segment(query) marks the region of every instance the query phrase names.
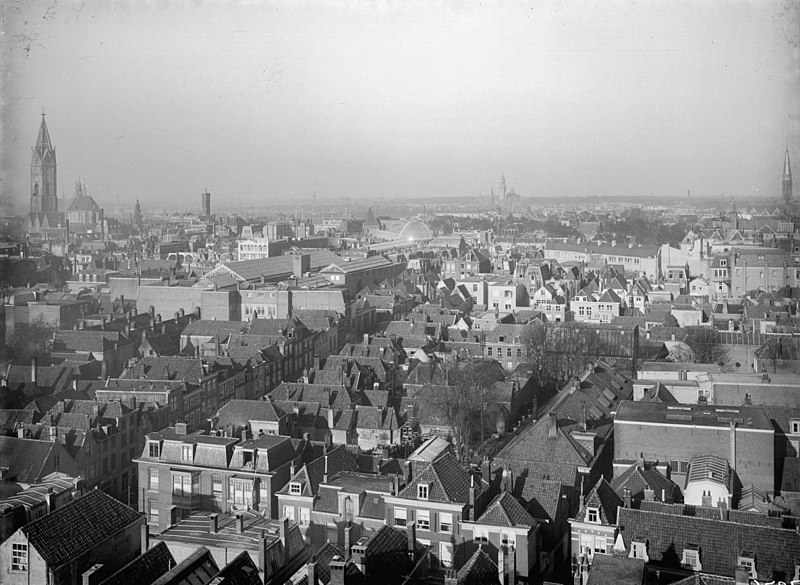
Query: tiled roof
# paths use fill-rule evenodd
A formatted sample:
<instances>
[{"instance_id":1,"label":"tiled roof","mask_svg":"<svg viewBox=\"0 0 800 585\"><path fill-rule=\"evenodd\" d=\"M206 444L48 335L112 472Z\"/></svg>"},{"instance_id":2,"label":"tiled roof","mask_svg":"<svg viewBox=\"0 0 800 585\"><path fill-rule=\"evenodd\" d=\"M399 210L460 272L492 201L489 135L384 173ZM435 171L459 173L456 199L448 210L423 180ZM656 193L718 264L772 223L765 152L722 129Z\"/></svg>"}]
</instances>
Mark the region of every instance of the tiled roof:
<instances>
[{"instance_id":1,"label":"tiled roof","mask_svg":"<svg viewBox=\"0 0 800 585\"><path fill-rule=\"evenodd\" d=\"M385 519L385 501L382 495L377 493L367 492L365 495L364 500L358 515L361 517L377 519Z\"/></svg>"},{"instance_id":2,"label":"tiled roof","mask_svg":"<svg viewBox=\"0 0 800 585\"><path fill-rule=\"evenodd\" d=\"M632 541L647 542L650 561L679 569L682 551L690 545L698 545L703 573L729 577L734 577L740 553L745 550L754 552L759 580L784 579L786 575L794 575L794 562L800 555L800 534L795 530L767 527L686 515L668 514L640 509L620 508L618 515L618 523L625 546L629 551Z\"/></svg>"},{"instance_id":3,"label":"tiled roof","mask_svg":"<svg viewBox=\"0 0 800 585\"><path fill-rule=\"evenodd\" d=\"M645 563L644 559L623 558L602 554L595 554L592 562L587 585L641 585L646 582L644 578L645 572Z\"/></svg>"},{"instance_id":4,"label":"tiled roof","mask_svg":"<svg viewBox=\"0 0 800 585\"><path fill-rule=\"evenodd\" d=\"M476 522L477 524L495 526L508 527L533 526L537 523L534 519L516 499L508 492L505 491L500 494L488 505L486 509Z\"/></svg>"},{"instance_id":5,"label":"tiled roof","mask_svg":"<svg viewBox=\"0 0 800 585\"><path fill-rule=\"evenodd\" d=\"M213 581L214 585L262 585L263 582L259 575L259 570L253 559L247 551L243 551L238 555L217 573Z\"/></svg>"},{"instance_id":6,"label":"tiled roof","mask_svg":"<svg viewBox=\"0 0 800 585\"><path fill-rule=\"evenodd\" d=\"M338 499L339 490L322 484L319 488L318 493L313 505L315 511L333 513L338 513L339 510Z\"/></svg>"},{"instance_id":7,"label":"tiled roof","mask_svg":"<svg viewBox=\"0 0 800 585\"><path fill-rule=\"evenodd\" d=\"M192 358L172 356L164 356L160 357L144 357L131 369L125 371L121 377L131 379L176 380L182 380L198 386L206 374L202 360L198 358Z\"/></svg>"},{"instance_id":8,"label":"tiled roof","mask_svg":"<svg viewBox=\"0 0 800 585\"><path fill-rule=\"evenodd\" d=\"M44 474L44 467L51 455L51 451L56 448L56 444L48 440L44 441L14 437L0 436L0 468L4 468L3 479L32 484L40 480Z\"/></svg>"},{"instance_id":9,"label":"tiled roof","mask_svg":"<svg viewBox=\"0 0 800 585\"><path fill-rule=\"evenodd\" d=\"M13 432L18 423L25 423L30 424L34 423L35 412L31 410L17 409L0 409L0 434Z\"/></svg>"},{"instance_id":10,"label":"tiled roof","mask_svg":"<svg viewBox=\"0 0 800 585\"><path fill-rule=\"evenodd\" d=\"M171 585L187 583L209 583L218 571L218 567L212 555L208 549L204 547L199 547L192 553L155 581L152 585Z\"/></svg>"},{"instance_id":11,"label":"tiled roof","mask_svg":"<svg viewBox=\"0 0 800 585\"><path fill-rule=\"evenodd\" d=\"M265 422L276 422L281 419L271 401L263 400L253 400L233 399L218 410L218 427L224 429L229 425L233 425L235 432L248 424L252 421Z\"/></svg>"},{"instance_id":12,"label":"tiled roof","mask_svg":"<svg viewBox=\"0 0 800 585\"><path fill-rule=\"evenodd\" d=\"M416 500L418 492L417 487L420 483L429 483L428 501L435 502L463 504L469 502L469 491L473 481L471 474L459 463L452 454L446 454L415 472L413 479L399 494L400 497ZM477 498L484 490L484 485L480 479L474 478L474 483Z\"/></svg>"},{"instance_id":13,"label":"tiled roof","mask_svg":"<svg viewBox=\"0 0 800 585\"><path fill-rule=\"evenodd\" d=\"M595 507L600 509L601 517L603 523L612 525L616 524L618 508L624 505L623 498L615 492L611 485L602 476L586 497L585 505L588 507Z\"/></svg>"},{"instance_id":14,"label":"tiled roof","mask_svg":"<svg viewBox=\"0 0 800 585\"><path fill-rule=\"evenodd\" d=\"M159 542L145 553L137 557L101 583L101 585L139 585L143 583L153 583L175 565L175 560L165 542Z\"/></svg>"},{"instance_id":15,"label":"tiled roof","mask_svg":"<svg viewBox=\"0 0 800 585\"><path fill-rule=\"evenodd\" d=\"M457 581L458 585L500 585L497 565L480 546L458 571L457 576Z\"/></svg>"},{"instance_id":16,"label":"tiled roof","mask_svg":"<svg viewBox=\"0 0 800 585\"><path fill-rule=\"evenodd\" d=\"M655 499L668 503L675 501L680 495L680 487L651 466L638 462L611 480L611 486L620 497L624 498L625 490L630 490L632 507L638 507L645 495L645 489L653 490Z\"/></svg>"},{"instance_id":17,"label":"tiled roof","mask_svg":"<svg viewBox=\"0 0 800 585\"><path fill-rule=\"evenodd\" d=\"M97 546L118 534L131 524L143 518L142 514L127 506L99 490L94 490L22 528L30 543L42 557L49 568L54 569L83 555Z\"/></svg>"},{"instance_id":18,"label":"tiled roof","mask_svg":"<svg viewBox=\"0 0 800 585\"><path fill-rule=\"evenodd\" d=\"M291 482L299 482L303 484L303 496L316 495L325 474L326 466L329 478L342 471L356 471L358 467L356 459L344 445L340 445L331 449L324 455L306 464L291 478ZM279 494L288 494L288 484L278 491Z\"/></svg>"},{"instance_id":19,"label":"tiled roof","mask_svg":"<svg viewBox=\"0 0 800 585\"><path fill-rule=\"evenodd\" d=\"M729 490L733 487L731 484L732 474L730 466L726 459L712 454L704 454L693 457L690 463L689 474L687 482L687 487L689 482L693 482L709 480L722 485Z\"/></svg>"}]
</instances>

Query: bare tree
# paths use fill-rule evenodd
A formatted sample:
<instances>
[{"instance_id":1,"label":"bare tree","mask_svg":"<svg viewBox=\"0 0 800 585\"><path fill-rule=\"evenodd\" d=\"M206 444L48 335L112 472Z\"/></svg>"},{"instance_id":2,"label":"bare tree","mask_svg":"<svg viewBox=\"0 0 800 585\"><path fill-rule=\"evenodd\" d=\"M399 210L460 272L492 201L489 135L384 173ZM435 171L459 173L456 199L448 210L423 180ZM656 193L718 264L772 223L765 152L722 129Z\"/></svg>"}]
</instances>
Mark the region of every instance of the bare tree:
<instances>
[{"instance_id":1,"label":"bare tree","mask_svg":"<svg viewBox=\"0 0 800 585\"><path fill-rule=\"evenodd\" d=\"M579 327L568 324L552 324L533 322L527 329L521 339L526 351L527 360L538 383L540 388L553 387L559 388L581 371L587 361L594 361L602 355L602 343L595 330L585 327Z\"/></svg>"},{"instance_id":2,"label":"bare tree","mask_svg":"<svg viewBox=\"0 0 800 585\"><path fill-rule=\"evenodd\" d=\"M724 345L720 343L720 337L717 330L710 328L698 328L688 333L685 339L685 343L691 348L694 354L696 363L724 365L727 359L727 350Z\"/></svg>"},{"instance_id":3,"label":"bare tree","mask_svg":"<svg viewBox=\"0 0 800 585\"><path fill-rule=\"evenodd\" d=\"M492 361L474 360L457 367L445 367L445 384L426 386L418 396L420 408L430 408L450 431L458 458L463 463L468 463L472 452L484 439L486 430L500 413L498 404L493 387L498 378Z\"/></svg>"}]
</instances>

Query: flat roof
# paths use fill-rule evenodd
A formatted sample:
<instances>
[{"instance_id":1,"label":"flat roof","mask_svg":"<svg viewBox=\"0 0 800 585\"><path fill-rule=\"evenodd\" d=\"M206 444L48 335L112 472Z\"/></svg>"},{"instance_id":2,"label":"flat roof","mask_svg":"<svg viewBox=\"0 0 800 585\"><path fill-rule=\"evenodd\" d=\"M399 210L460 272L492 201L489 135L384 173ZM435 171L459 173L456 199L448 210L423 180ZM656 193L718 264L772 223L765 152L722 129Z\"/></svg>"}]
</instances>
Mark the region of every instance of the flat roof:
<instances>
[{"instance_id":1,"label":"flat roof","mask_svg":"<svg viewBox=\"0 0 800 585\"><path fill-rule=\"evenodd\" d=\"M762 409L758 407L742 406L730 406L687 404L670 404L651 402L637 402L627 401L621 403L615 417L615 423L700 426L726 428L734 421L739 429L763 430L773 432L772 424Z\"/></svg>"},{"instance_id":2,"label":"flat roof","mask_svg":"<svg viewBox=\"0 0 800 585\"><path fill-rule=\"evenodd\" d=\"M258 514L245 512L245 530L240 533L237 528L238 518L231 514L219 514L217 532L210 532L210 513L193 514L157 535L152 536L154 540L173 541L208 547L221 547L254 550L258 550L259 540L263 531L268 543L279 539L279 521L265 519Z\"/></svg>"},{"instance_id":3,"label":"flat roof","mask_svg":"<svg viewBox=\"0 0 800 585\"><path fill-rule=\"evenodd\" d=\"M639 371L677 372L683 371L702 372L712 372L716 373L721 371L719 366L714 364L681 363L673 362L644 362L639 369Z\"/></svg>"}]
</instances>

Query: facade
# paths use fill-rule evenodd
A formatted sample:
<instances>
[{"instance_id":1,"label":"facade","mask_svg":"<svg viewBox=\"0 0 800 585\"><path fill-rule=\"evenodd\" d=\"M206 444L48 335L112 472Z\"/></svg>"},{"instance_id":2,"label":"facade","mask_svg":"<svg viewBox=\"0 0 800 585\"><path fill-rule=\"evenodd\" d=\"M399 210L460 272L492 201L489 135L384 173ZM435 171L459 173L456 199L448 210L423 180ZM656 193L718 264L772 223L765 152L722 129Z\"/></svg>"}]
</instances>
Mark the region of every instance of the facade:
<instances>
[{"instance_id":1,"label":"facade","mask_svg":"<svg viewBox=\"0 0 800 585\"><path fill-rule=\"evenodd\" d=\"M109 575L139 555L142 549L141 541L144 517L136 511L98 490L94 490L68 504L19 529L0 545L0 581L8 585L26 584L79 585L93 576L99 580L103 574Z\"/></svg>"},{"instance_id":2,"label":"facade","mask_svg":"<svg viewBox=\"0 0 800 585\"><path fill-rule=\"evenodd\" d=\"M274 493L288 482L290 469L298 456L291 438L275 435L262 435L252 440L246 430L241 437L209 435L188 432L184 424L173 427L147 435L144 449L134 461L138 465L139 483L138 506L147 516L147 523L155 530L162 531L177 521L199 511L222 513L247 510L255 511L267 518L276 517Z\"/></svg>"},{"instance_id":3,"label":"facade","mask_svg":"<svg viewBox=\"0 0 800 585\"><path fill-rule=\"evenodd\" d=\"M762 408L749 406L725 407L702 404L669 404L653 402L625 402L620 405L614 421L615 469L626 468L638 459L668 462L670 479L679 485L684 485L691 474L690 463L695 457L708 454L726 459L742 486L753 485L768 492L775 492L775 430Z\"/></svg>"}]
</instances>

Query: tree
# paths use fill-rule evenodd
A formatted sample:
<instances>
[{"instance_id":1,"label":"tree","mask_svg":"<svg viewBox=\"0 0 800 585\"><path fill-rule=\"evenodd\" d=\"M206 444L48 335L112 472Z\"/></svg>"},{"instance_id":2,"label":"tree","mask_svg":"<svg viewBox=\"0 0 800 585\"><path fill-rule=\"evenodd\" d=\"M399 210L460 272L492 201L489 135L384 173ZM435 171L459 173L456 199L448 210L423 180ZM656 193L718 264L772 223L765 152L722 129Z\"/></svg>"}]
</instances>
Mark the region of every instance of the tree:
<instances>
[{"instance_id":1,"label":"tree","mask_svg":"<svg viewBox=\"0 0 800 585\"><path fill-rule=\"evenodd\" d=\"M12 343L0 346L0 361L15 361L22 364L30 362L33 357L39 358L46 357L48 350L48 344L56 328L47 324L43 317L39 318L28 324L17 324L12 338Z\"/></svg>"},{"instance_id":2,"label":"tree","mask_svg":"<svg viewBox=\"0 0 800 585\"><path fill-rule=\"evenodd\" d=\"M688 333L685 342L692 350L694 354L696 363L724 365L727 358L727 349L720 342L719 334L715 329L709 328L698 328Z\"/></svg>"},{"instance_id":3,"label":"tree","mask_svg":"<svg viewBox=\"0 0 800 585\"><path fill-rule=\"evenodd\" d=\"M568 324L548 324L534 321L524 332L521 341L526 350L527 359L540 388L552 387L561 388L566 382L580 373L587 361L594 361L602 355L600 339L594 329L579 327Z\"/></svg>"},{"instance_id":4,"label":"tree","mask_svg":"<svg viewBox=\"0 0 800 585\"><path fill-rule=\"evenodd\" d=\"M420 397L420 408L431 408L450 429L458 459L465 464L469 462L471 452L485 436L485 421L499 414L498 405L492 385L499 379L493 374L493 361L473 360L458 367L445 367L445 384L425 387Z\"/></svg>"}]
</instances>

